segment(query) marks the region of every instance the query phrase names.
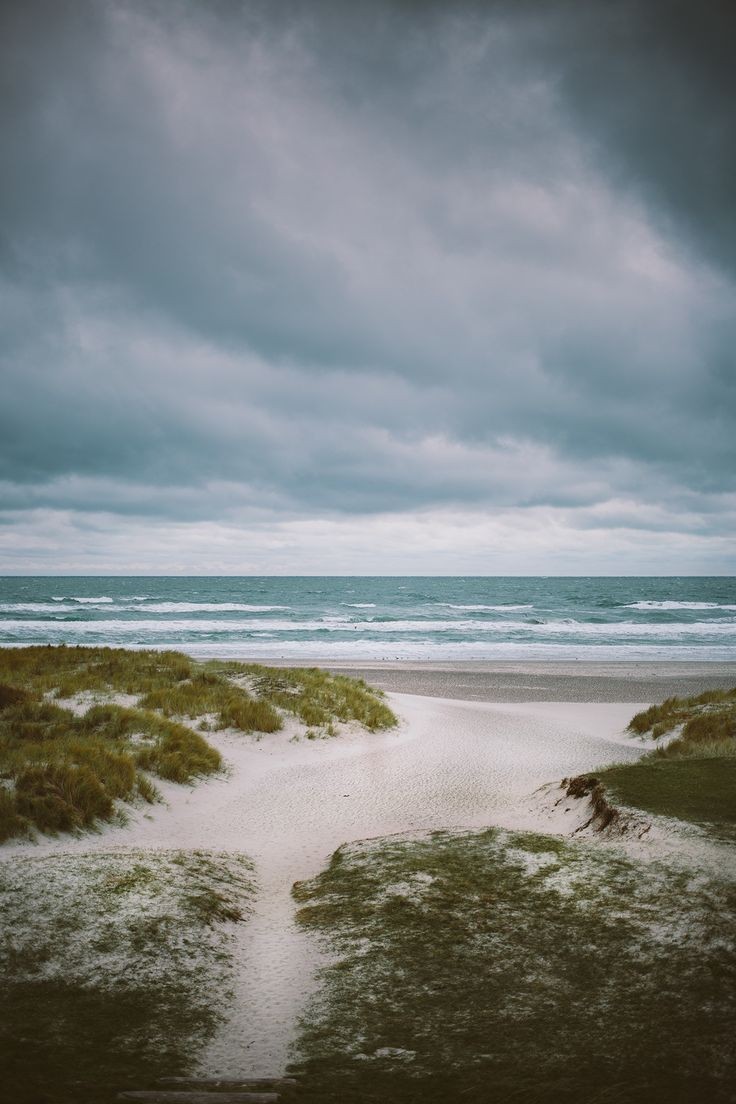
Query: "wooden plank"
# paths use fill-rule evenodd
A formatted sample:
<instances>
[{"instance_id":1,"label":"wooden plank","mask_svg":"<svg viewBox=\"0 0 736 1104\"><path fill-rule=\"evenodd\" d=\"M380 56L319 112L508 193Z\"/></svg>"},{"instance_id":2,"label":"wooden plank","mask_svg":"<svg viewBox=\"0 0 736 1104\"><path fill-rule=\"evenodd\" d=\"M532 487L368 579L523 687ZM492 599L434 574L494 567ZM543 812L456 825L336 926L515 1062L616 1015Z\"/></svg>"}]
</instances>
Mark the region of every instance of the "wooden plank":
<instances>
[{"instance_id":1,"label":"wooden plank","mask_svg":"<svg viewBox=\"0 0 736 1104\"><path fill-rule=\"evenodd\" d=\"M117 1101L136 1101L140 1104L277 1104L280 1098L278 1093L272 1092L214 1092L210 1091L196 1092L156 1090L152 1091L127 1091L117 1094Z\"/></svg>"}]
</instances>

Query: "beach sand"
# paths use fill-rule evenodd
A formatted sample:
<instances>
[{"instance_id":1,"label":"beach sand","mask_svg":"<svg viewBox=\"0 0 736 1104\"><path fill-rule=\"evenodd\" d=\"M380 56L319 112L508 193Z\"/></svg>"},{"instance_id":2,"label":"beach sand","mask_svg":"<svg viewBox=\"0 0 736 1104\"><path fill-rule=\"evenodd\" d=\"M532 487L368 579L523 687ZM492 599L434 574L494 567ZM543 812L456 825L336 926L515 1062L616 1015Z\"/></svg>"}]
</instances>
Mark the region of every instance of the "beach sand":
<instances>
[{"instance_id":1,"label":"beach sand","mask_svg":"<svg viewBox=\"0 0 736 1104\"><path fill-rule=\"evenodd\" d=\"M736 686L736 663L694 662L577 661L520 662L516 661L419 663L408 661L348 663L315 660L303 665L323 667L331 671L364 679L373 685L387 691L456 699L495 702L561 701L578 702L659 702L670 696L691 696L710 690Z\"/></svg>"},{"instance_id":2,"label":"beach sand","mask_svg":"<svg viewBox=\"0 0 736 1104\"><path fill-rule=\"evenodd\" d=\"M247 853L256 863L259 890L253 918L237 928L236 958L239 981L228 1019L202 1059L200 1073L205 1076L278 1075L284 1071L299 1014L315 984L315 972L321 961L315 940L295 926L291 888L294 882L317 875L340 844L366 838L438 828L496 825L542 831L558 831L533 795L545 784L613 762L635 760L646 747L624 731L632 713L676 690L736 683L736 672L671 669L628 678L623 669L610 673L601 666L550 671L544 666L500 668L496 665L429 668L382 667L359 672L374 684L403 687L389 692L389 702L402 722L396 731L374 734L353 730L331 740L293 740L295 727L259 740L222 732L208 737L228 761L228 776L206 779L194 787L162 786L168 805L134 813L128 828L116 827L74 840L45 840L29 849L35 854L125 848L200 848ZM28 843L4 847L5 856L29 851ZM507 687L505 703L493 700Z\"/></svg>"}]
</instances>

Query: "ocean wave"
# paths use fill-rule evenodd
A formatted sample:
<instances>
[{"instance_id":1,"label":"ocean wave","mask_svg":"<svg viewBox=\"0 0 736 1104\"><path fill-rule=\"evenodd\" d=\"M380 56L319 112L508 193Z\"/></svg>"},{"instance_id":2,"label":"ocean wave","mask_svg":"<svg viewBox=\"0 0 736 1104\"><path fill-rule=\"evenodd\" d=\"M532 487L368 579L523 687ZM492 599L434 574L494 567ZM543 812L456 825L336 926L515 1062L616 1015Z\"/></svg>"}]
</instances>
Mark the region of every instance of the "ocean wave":
<instances>
[{"instance_id":1,"label":"ocean wave","mask_svg":"<svg viewBox=\"0 0 736 1104\"><path fill-rule=\"evenodd\" d=\"M229 602L214 603L178 602L153 602L144 607L142 612L165 613L209 612L213 613L224 612L267 612L286 611L292 608L286 605L272 605Z\"/></svg>"},{"instance_id":2,"label":"ocean wave","mask_svg":"<svg viewBox=\"0 0 736 1104\"><path fill-rule=\"evenodd\" d=\"M60 617L49 620L22 620L9 618L0 621L0 631L37 635L52 632L57 636L75 633L82 635L111 633L121 637L146 633L154 639L164 636L170 639L177 634L226 634L260 631L289 634L298 633L356 633L393 636L401 634L463 634L469 637L507 634L513 638L520 635L584 637L594 637L601 640L611 637L698 637L731 636L736 640L736 618L689 623L664 624L627 622L604 624L565 620L538 622L463 620L371 620L355 621L335 616L316 620L252 619L245 620L177 619L166 620L143 618L91 620L68 619Z\"/></svg>"},{"instance_id":3,"label":"ocean wave","mask_svg":"<svg viewBox=\"0 0 736 1104\"><path fill-rule=\"evenodd\" d=\"M736 604L723 604L711 602L683 601L666 601L642 600L625 606L624 608L640 610L715 610L736 611Z\"/></svg>"},{"instance_id":4,"label":"ocean wave","mask_svg":"<svg viewBox=\"0 0 736 1104\"><path fill-rule=\"evenodd\" d=\"M118 602L108 600L114 604L109 605L107 599L97 604L107 612L185 613L208 612L212 613L227 612L264 612L287 611L292 607L281 605L264 605L235 603L152 602L144 607L129 605L134 601L143 601L144 599L129 598ZM55 604L42 602L34 603L0 603L0 613L24 612L52 612L56 614L79 612L74 605L65 607L54 599ZM91 611L96 608L90 601L85 607Z\"/></svg>"},{"instance_id":5,"label":"ocean wave","mask_svg":"<svg viewBox=\"0 0 736 1104\"><path fill-rule=\"evenodd\" d=\"M376 603L366 602L368 603L355 603L343 602L342 605L352 608L360 609L365 608L376 608Z\"/></svg>"},{"instance_id":6,"label":"ocean wave","mask_svg":"<svg viewBox=\"0 0 736 1104\"><path fill-rule=\"evenodd\" d=\"M198 658L223 657L257 660L287 661L294 660L326 663L339 660L360 663L364 661L496 661L505 660L528 661L622 661L633 662L698 661L729 662L733 660L733 647L728 645L664 644L583 644L568 643L463 641L454 642L418 641L372 641L362 638L338 642L333 640L315 641L253 641L195 642L186 645L186 652Z\"/></svg>"},{"instance_id":7,"label":"ocean wave","mask_svg":"<svg viewBox=\"0 0 736 1104\"><path fill-rule=\"evenodd\" d=\"M106 596L91 597L87 596L52 596L53 602L72 602L80 604L108 604L116 601L112 597Z\"/></svg>"},{"instance_id":8,"label":"ocean wave","mask_svg":"<svg viewBox=\"0 0 736 1104\"><path fill-rule=\"evenodd\" d=\"M460 610L469 611L499 611L497 612L530 610L535 607L531 604L503 604L499 605L481 604L459 604L447 602L436 603L439 606Z\"/></svg>"},{"instance_id":9,"label":"ocean wave","mask_svg":"<svg viewBox=\"0 0 736 1104\"><path fill-rule=\"evenodd\" d=\"M34 612L41 613L59 613L63 607L47 602L17 602L15 603L4 603L0 604L0 613ZM70 608L69 612L73 612ZM4 623L0 620L0 624Z\"/></svg>"}]
</instances>

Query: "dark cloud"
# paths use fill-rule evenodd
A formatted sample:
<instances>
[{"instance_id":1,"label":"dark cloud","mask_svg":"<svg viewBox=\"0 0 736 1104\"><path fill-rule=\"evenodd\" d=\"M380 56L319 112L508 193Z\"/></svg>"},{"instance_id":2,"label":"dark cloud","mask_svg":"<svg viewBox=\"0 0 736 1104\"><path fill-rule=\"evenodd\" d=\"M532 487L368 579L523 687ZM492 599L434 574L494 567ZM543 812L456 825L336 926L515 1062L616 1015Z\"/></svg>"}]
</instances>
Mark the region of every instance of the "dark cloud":
<instances>
[{"instance_id":1,"label":"dark cloud","mask_svg":"<svg viewBox=\"0 0 736 1104\"><path fill-rule=\"evenodd\" d=\"M58 509L182 519L334 516L450 507L590 509L606 500L649 504L653 529L671 526L673 513L708 532L712 503L734 488L735 273L733 75L728 50L732 6L717 1L700 9L678 0L421 4L106 2L32 2L4 5L0 47L2 150L0 262L4 399L0 413L0 502L8 509ZM625 525L626 506L602 516L601 524Z\"/></svg>"}]
</instances>

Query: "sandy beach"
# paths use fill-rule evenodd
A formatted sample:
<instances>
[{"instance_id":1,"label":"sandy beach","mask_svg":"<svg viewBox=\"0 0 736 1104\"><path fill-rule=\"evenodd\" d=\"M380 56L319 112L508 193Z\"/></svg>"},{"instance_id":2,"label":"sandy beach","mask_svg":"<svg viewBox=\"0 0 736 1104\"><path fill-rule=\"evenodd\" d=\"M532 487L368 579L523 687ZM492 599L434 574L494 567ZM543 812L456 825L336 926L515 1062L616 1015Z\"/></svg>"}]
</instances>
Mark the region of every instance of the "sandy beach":
<instances>
[{"instance_id":1,"label":"sandy beach","mask_svg":"<svg viewBox=\"0 0 736 1104\"><path fill-rule=\"evenodd\" d=\"M317 659L309 663L332 671L360 678L385 691L426 695L436 697L493 702L527 702L532 701L607 702L660 701L671 695L693 695L708 690L736 685L736 663L703 662L569 661L520 662L514 661L413 662L409 661L346 663Z\"/></svg>"},{"instance_id":2,"label":"sandy beach","mask_svg":"<svg viewBox=\"0 0 736 1104\"><path fill-rule=\"evenodd\" d=\"M340 844L375 837L445 827L507 826L542 831L564 831L566 826L552 823L535 791L564 777L640 757L645 746L624 730L633 712L679 688L687 691L736 682L736 673L724 666L715 671L704 664L686 669L610 670L610 665L551 671L541 666L408 668L393 665L355 671L377 685L389 686L388 701L400 719L398 730L372 735L354 728L331 740L303 741L294 726L257 740L226 732L209 737L226 760L227 773L190 787L163 785L166 803L132 815L129 826L108 828L97 835L6 846L2 856L132 848L201 848L248 854L255 863L259 890L250 923L236 927L236 997L226 1023L201 1060L202 1075L279 1074L285 1069L299 1014L313 988L320 955L314 940L294 925L293 883L317 875Z\"/></svg>"}]
</instances>

